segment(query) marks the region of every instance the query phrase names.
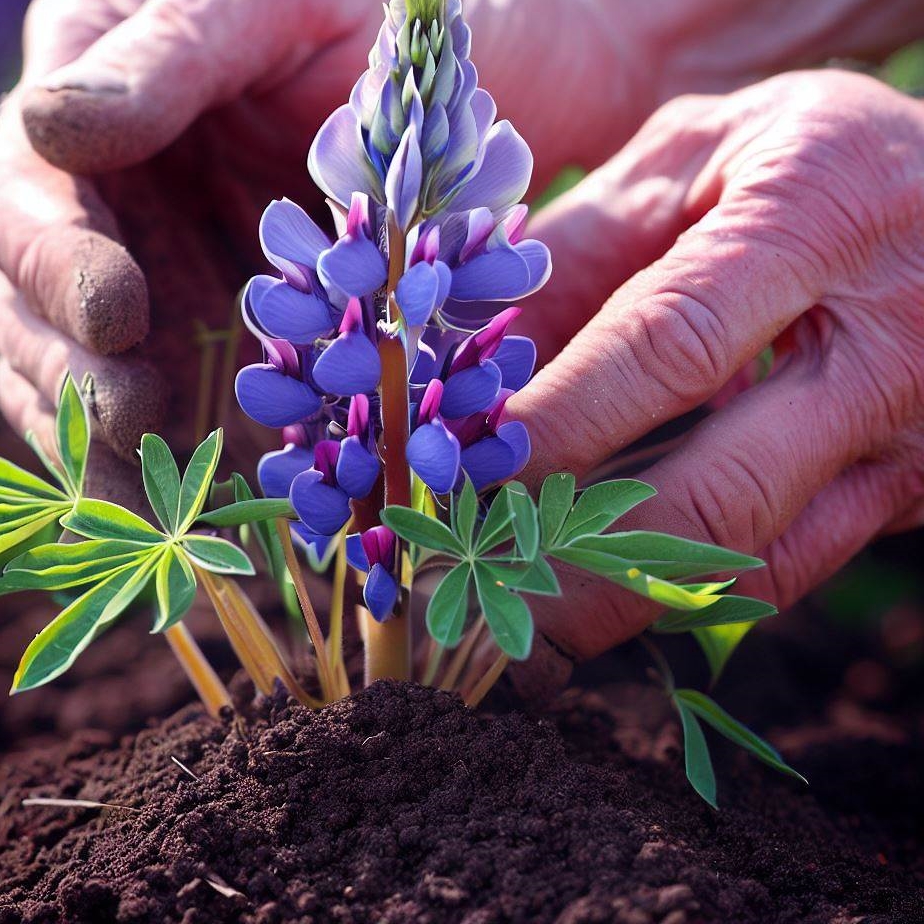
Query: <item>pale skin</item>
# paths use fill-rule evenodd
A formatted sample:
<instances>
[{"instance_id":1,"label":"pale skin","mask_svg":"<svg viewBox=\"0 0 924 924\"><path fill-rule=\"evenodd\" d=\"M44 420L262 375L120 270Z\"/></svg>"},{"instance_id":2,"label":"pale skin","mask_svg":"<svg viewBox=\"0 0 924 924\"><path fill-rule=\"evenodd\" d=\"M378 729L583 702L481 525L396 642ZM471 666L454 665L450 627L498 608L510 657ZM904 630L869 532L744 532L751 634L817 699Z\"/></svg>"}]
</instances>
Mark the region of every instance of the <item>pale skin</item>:
<instances>
[{"instance_id":1,"label":"pale skin","mask_svg":"<svg viewBox=\"0 0 924 924\"><path fill-rule=\"evenodd\" d=\"M880 56L924 33L924 11L918 1L827 0L787 12L778 2L585 0L468 2L481 80L534 148L537 190L571 162L600 169L534 221L531 233L549 243L557 269L548 288L526 304L525 323L549 365L508 407L530 427L536 449L526 479L563 469L585 474L653 427L713 398L759 351L786 332L772 378L723 404L681 447L641 474L662 492L633 516L632 526L673 531L766 556L769 568L743 582L742 590L787 605L830 574L876 534L921 523L924 479L924 106L862 76L830 71L771 74L838 55ZM238 0L35 0L27 27L27 72L0 115L0 409L14 428L49 435L49 411L65 368L95 373L101 435L124 457L142 431L159 425L167 407L167 433L178 447L188 442L196 364L190 318L226 326L235 291L260 264L253 228L266 201L283 194L313 204L303 156L321 119L347 96L380 21L376 3L277 0L269 17L264 5ZM642 630L654 613L595 584L573 583L565 609L536 610L541 630L560 649L578 658L590 657ZM254 459L266 435L247 428L235 436L243 456Z\"/></svg>"}]
</instances>

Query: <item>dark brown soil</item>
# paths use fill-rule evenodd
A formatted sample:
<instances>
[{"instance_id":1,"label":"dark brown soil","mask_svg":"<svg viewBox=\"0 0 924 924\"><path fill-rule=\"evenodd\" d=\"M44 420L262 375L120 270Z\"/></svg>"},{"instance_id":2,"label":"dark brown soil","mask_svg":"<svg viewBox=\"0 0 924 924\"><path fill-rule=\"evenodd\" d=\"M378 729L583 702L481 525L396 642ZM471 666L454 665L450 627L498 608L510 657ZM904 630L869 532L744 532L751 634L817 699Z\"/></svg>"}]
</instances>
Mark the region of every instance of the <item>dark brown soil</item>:
<instances>
[{"instance_id":1,"label":"dark brown soil","mask_svg":"<svg viewBox=\"0 0 924 924\"><path fill-rule=\"evenodd\" d=\"M567 698L551 723L513 713L493 718L471 713L449 696L408 685L381 684L317 714L279 699L260 704L247 726L211 724L195 706L114 749L98 733L76 738L68 745L7 763L0 809L0 924L147 922L278 924L293 922L621 922L625 924L849 924L915 924L924 920L923 798L919 780L924 754L920 738L866 733L860 740L828 724L789 754L816 784L809 791L736 757L723 777L724 810L717 814L698 801L682 779L675 726L658 695L631 683L620 686L620 717L599 696ZM125 808L79 810L19 805L23 798L37 796L89 799ZM196 780L170 760L183 761Z\"/></svg>"}]
</instances>

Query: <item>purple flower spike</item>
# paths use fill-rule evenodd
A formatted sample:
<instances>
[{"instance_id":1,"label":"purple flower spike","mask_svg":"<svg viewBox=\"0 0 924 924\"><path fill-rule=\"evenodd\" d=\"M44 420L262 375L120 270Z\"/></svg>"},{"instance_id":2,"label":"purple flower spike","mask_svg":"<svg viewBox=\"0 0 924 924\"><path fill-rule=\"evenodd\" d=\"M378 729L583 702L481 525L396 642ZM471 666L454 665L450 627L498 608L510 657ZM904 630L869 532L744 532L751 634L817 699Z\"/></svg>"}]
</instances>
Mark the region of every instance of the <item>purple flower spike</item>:
<instances>
[{"instance_id":1,"label":"purple flower spike","mask_svg":"<svg viewBox=\"0 0 924 924\"><path fill-rule=\"evenodd\" d=\"M297 422L316 413L321 408L321 399L309 385L279 371L273 364L259 364L246 367L239 372L235 384L235 392L240 406L249 417L264 426L280 428Z\"/></svg>"},{"instance_id":2,"label":"purple flower spike","mask_svg":"<svg viewBox=\"0 0 924 924\"><path fill-rule=\"evenodd\" d=\"M388 170L385 183L386 203L393 213L400 228L405 231L410 228L418 211L423 179L423 156L421 150L421 136L423 117L423 105L413 80L413 72L409 72L405 87L411 98L410 123L404 132Z\"/></svg>"},{"instance_id":3,"label":"purple flower spike","mask_svg":"<svg viewBox=\"0 0 924 924\"><path fill-rule=\"evenodd\" d=\"M312 534L323 536L333 536L343 528L351 517L349 498L340 488L326 482L323 473L316 469L311 469L297 476L293 481L289 497L292 504L301 521Z\"/></svg>"},{"instance_id":4,"label":"purple flower spike","mask_svg":"<svg viewBox=\"0 0 924 924\"><path fill-rule=\"evenodd\" d=\"M340 327L340 335L321 355L314 367L313 373L316 384L328 394L350 396L374 391L381 379L381 363L377 347L362 330L362 307L358 299L350 299Z\"/></svg>"},{"instance_id":5,"label":"purple flower spike","mask_svg":"<svg viewBox=\"0 0 924 924\"><path fill-rule=\"evenodd\" d=\"M314 466L314 454L311 450L290 443L284 449L264 454L258 466L258 479L264 495L269 498L285 498L289 496L293 479Z\"/></svg>"},{"instance_id":6,"label":"purple flower spike","mask_svg":"<svg viewBox=\"0 0 924 924\"><path fill-rule=\"evenodd\" d=\"M284 274L289 282L304 291L311 290L311 273L316 267L320 254L332 245L327 236L300 207L289 199L274 200L264 212L260 225L260 241L267 259Z\"/></svg>"}]
</instances>

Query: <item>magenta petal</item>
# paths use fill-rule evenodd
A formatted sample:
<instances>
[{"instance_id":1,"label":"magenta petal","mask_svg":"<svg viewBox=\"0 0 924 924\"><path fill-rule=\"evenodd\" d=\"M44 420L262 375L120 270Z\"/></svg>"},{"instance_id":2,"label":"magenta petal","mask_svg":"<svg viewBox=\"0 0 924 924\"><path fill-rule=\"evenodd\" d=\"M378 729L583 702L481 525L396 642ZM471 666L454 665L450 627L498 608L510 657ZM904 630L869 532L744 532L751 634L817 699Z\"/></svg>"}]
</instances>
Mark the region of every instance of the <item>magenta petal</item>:
<instances>
[{"instance_id":1,"label":"magenta petal","mask_svg":"<svg viewBox=\"0 0 924 924\"><path fill-rule=\"evenodd\" d=\"M298 516L311 532L323 536L331 536L339 532L352 516L348 496L338 488L324 483L320 472L310 470L294 478L290 494L290 500Z\"/></svg>"},{"instance_id":2,"label":"magenta petal","mask_svg":"<svg viewBox=\"0 0 924 924\"><path fill-rule=\"evenodd\" d=\"M234 385L239 405L250 418L265 426L279 428L295 423L317 412L321 405L321 399L310 386L298 379L285 375L269 364L247 366L239 372Z\"/></svg>"},{"instance_id":3,"label":"magenta petal","mask_svg":"<svg viewBox=\"0 0 924 924\"><path fill-rule=\"evenodd\" d=\"M440 409L441 414L446 418L459 419L487 410L493 406L500 392L502 377L501 370L491 360L469 367L451 375L445 383Z\"/></svg>"},{"instance_id":4,"label":"magenta petal","mask_svg":"<svg viewBox=\"0 0 924 924\"><path fill-rule=\"evenodd\" d=\"M445 427L440 420L419 426L410 437L407 447L407 455L408 463L421 480L437 494L445 494L452 490L458 480L460 459L460 448L458 440Z\"/></svg>"},{"instance_id":5,"label":"magenta petal","mask_svg":"<svg viewBox=\"0 0 924 924\"><path fill-rule=\"evenodd\" d=\"M290 279L304 289L310 288L310 281L306 269L313 270L322 251L330 247L331 242L325 234L299 206L289 199L275 200L267 207L261 219L259 232L261 244L267 259Z\"/></svg>"},{"instance_id":6,"label":"magenta petal","mask_svg":"<svg viewBox=\"0 0 924 924\"><path fill-rule=\"evenodd\" d=\"M308 164L311 175L324 192L345 207L349 206L353 193L362 191L382 203L384 193L364 150L358 117L350 105L344 105L335 111L321 127L310 149Z\"/></svg>"},{"instance_id":7,"label":"magenta petal","mask_svg":"<svg viewBox=\"0 0 924 924\"><path fill-rule=\"evenodd\" d=\"M329 334L333 327L330 311L326 301L315 295L299 291L287 283L268 276L257 276L250 281L245 296L253 317L271 338L287 340L297 344L307 344L322 336Z\"/></svg>"},{"instance_id":8,"label":"magenta petal","mask_svg":"<svg viewBox=\"0 0 924 924\"><path fill-rule=\"evenodd\" d=\"M313 370L315 382L325 393L343 396L371 393L377 387L381 377L381 364L378 349L363 332L357 330L342 334L322 353Z\"/></svg>"},{"instance_id":9,"label":"magenta petal","mask_svg":"<svg viewBox=\"0 0 924 924\"><path fill-rule=\"evenodd\" d=\"M537 356L536 346L529 338L521 336L507 336L502 341L499 348L493 357L493 362L500 368L502 375L502 387L514 391L519 391L528 383L534 370Z\"/></svg>"},{"instance_id":10,"label":"magenta petal","mask_svg":"<svg viewBox=\"0 0 924 924\"><path fill-rule=\"evenodd\" d=\"M352 498L361 499L367 497L374 487L381 469L379 459L366 449L358 437L352 436L341 441L336 471L336 475L338 486Z\"/></svg>"}]
</instances>

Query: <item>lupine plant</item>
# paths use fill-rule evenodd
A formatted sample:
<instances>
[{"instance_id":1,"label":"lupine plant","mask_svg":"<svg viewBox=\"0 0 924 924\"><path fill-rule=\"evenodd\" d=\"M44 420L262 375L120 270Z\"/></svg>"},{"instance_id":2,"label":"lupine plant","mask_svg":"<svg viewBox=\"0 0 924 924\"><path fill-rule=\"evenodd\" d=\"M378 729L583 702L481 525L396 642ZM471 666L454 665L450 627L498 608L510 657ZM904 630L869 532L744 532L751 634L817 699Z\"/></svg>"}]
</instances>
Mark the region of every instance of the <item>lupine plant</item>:
<instances>
[{"instance_id":1,"label":"lupine plant","mask_svg":"<svg viewBox=\"0 0 924 924\"><path fill-rule=\"evenodd\" d=\"M528 659L534 638L529 596L562 594L554 563L576 566L663 606L653 633L694 633L716 679L736 645L755 622L776 612L768 603L728 593L735 573L763 565L751 556L659 533L610 531L619 518L656 493L638 480L609 481L580 490L569 473L547 477L536 502L515 478L530 458L530 436L522 423L505 419L505 402L531 379L537 353L530 339L510 332L520 310L510 304L540 289L552 270L548 249L525 235L532 158L528 147L478 83L460 0L390 0L376 45L349 101L326 120L310 149L308 167L333 212L333 237L290 199L270 203L260 224L260 241L276 275L258 275L245 287L243 320L263 346L264 362L241 369L236 381L237 400L250 419L280 432L280 448L264 456L256 471L263 497L256 499L241 475L228 484L234 503L208 511L223 438L217 430L198 447L183 477L163 440L146 435L139 450L144 483L157 526L120 507L82 497L88 430L79 390L67 381L58 418L58 465L45 459L60 489L5 463L0 470L0 502L10 519L0 530L0 550L10 557L0 589L83 590L27 649L13 690L36 686L63 672L96 634L153 587L154 632L165 632L213 712L230 701L189 636L176 637L199 584L204 588L248 673L263 693L280 681L305 704L320 705L352 692L343 654L345 603L351 570L360 580L359 632L365 647L365 683L383 678L414 679L460 692L472 706L481 701L512 659ZM294 586L313 648L317 696L305 692L235 578L255 571L245 551L217 532L230 530L260 549L267 573L286 591ZM774 750L698 691L677 689L661 651L646 641L684 729L688 778L702 797L715 806L715 779L700 720L776 768L796 776ZM312 607L298 551L318 570L332 568L332 602L326 635ZM425 574L439 574L423 619L430 638L423 657L413 642L415 583ZM44 544L44 531L63 528L83 541ZM489 640L497 653L483 666L477 654Z\"/></svg>"}]
</instances>

